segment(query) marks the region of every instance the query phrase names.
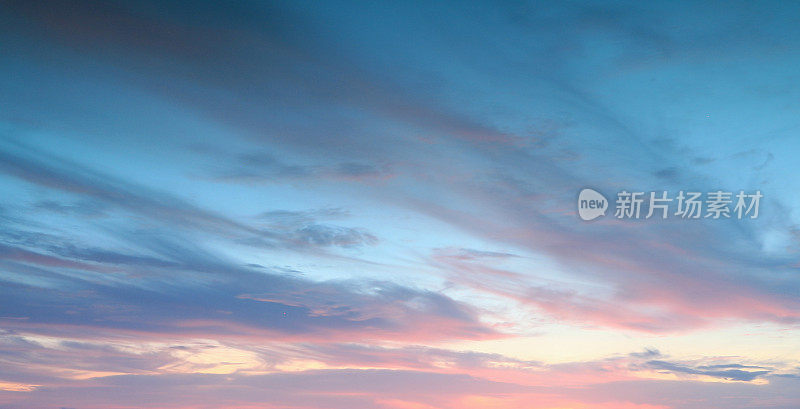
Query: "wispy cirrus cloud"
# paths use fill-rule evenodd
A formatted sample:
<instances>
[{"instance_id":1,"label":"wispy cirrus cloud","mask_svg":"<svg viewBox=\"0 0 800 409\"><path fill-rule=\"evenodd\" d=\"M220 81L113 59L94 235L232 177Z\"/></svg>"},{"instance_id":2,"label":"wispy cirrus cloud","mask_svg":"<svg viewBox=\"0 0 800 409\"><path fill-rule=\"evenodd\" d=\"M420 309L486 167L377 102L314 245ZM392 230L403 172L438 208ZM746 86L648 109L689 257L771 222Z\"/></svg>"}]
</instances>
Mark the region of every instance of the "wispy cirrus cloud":
<instances>
[{"instance_id":1,"label":"wispy cirrus cloud","mask_svg":"<svg viewBox=\"0 0 800 409\"><path fill-rule=\"evenodd\" d=\"M415 337L492 337L498 334L480 323L470 308L440 294L403 287L386 282L316 282L238 266L210 256L208 250L192 249L151 237L151 249L170 262L157 263L137 256L119 256L109 259L106 253L87 262L6 246L3 252L5 269L3 311L6 316L25 319L5 322L7 328L21 327L50 332L86 333L116 331L156 335L171 332L177 335L253 336L259 334L290 338L302 335L345 339ZM426 332L431 328L437 328L437 332Z\"/></svg>"},{"instance_id":2,"label":"wispy cirrus cloud","mask_svg":"<svg viewBox=\"0 0 800 409\"><path fill-rule=\"evenodd\" d=\"M0 359L0 407L75 407L486 408L676 409L797 408L794 338L799 320L795 196L796 123L797 7L784 4L632 4L496 4L491 2L359 4L166 2L11 2L0 13L0 49L12 58L0 60L0 187L0 324L5 330ZM618 190L763 189L762 218L751 221L580 221L574 216L575 193L588 185L612 197ZM725 330L743 324L764 331L735 339ZM671 354L626 352L654 344ZM733 343L742 349L738 356L717 356ZM452 343L460 340L489 353L458 349Z\"/></svg>"}]
</instances>

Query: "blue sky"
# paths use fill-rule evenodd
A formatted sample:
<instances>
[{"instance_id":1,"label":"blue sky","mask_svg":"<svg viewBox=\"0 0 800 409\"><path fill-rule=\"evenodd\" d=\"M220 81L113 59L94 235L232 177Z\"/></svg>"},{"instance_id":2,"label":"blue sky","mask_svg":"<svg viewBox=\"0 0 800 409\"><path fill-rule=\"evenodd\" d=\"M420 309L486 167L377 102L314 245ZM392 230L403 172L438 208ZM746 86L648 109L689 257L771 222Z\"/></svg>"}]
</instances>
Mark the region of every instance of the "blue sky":
<instances>
[{"instance_id":1,"label":"blue sky","mask_svg":"<svg viewBox=\"0 0 800 409\"><path fill-rule=\"evenodd\" d=\"M797 182L800 41L799 8L788 2L302 2L54 2L11 2L0 11L0 166L0 408L487 408L588 409L797 408L800 360ZM618 191L763 192L758 219L579 220L574 199L587 186L614 198Z\"/></svg>"}]
</instances>

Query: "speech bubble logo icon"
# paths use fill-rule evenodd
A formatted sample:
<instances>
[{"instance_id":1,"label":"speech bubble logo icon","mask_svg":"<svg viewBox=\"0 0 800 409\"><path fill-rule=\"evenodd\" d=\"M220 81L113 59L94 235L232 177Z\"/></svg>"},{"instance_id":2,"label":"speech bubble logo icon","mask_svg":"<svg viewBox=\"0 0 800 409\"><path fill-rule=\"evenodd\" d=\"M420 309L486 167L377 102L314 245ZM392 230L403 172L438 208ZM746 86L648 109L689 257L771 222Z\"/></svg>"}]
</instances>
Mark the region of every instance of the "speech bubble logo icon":
<instances>
[{"instance_id":1,"label":"speech bubble logo icon","mask_svg":"<svg viewBox=\"0 0 800 409\"><path fill-rule=\"evenodd\" d=\"M604 216L608 207L608 200L600 193L592 189L586 188L581 190L578 197L578 214L581 219L587 221L593 220L601 216Z\"/></svg>"}]
</instances>

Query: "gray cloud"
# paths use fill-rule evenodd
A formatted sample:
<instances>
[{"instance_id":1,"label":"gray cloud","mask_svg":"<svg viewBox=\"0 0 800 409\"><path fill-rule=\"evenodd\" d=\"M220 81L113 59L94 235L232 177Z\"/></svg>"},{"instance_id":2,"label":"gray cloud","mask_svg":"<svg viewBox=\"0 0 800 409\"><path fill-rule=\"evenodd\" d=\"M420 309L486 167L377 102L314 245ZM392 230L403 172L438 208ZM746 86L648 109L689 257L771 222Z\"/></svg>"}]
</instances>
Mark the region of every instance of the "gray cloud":
<instances>
[{"instance_id":1,"label":"gray cloud","mask_svg":"<svg viewBox=\"0 0 800 409\"><path fill-rule=\"evenodd\" d=\"M720 365L711 367L707 366L700 366L695 368L660 360L652 360L645 363L649 367L658 370L681 374L700 375L707 376L729 380L749 382L759 378L762 378L773 371L767 368L737 365Z\"/></svg>"}]
</instances>

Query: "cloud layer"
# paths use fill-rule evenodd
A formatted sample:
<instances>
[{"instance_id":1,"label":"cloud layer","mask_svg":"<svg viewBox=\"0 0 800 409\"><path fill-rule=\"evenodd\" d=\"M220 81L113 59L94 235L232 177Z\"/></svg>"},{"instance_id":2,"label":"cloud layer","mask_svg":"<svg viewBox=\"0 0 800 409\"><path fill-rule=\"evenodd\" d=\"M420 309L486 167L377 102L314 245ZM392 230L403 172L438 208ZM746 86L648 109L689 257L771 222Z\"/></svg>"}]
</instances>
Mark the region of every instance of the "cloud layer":
<instances>
[{"instance_id":1,"label":"cloud layer","mask_svg":"<svg viewBox=\"0 0 800 409\"><path fill-rule=\"evenodd\" d=\"M794 78L800 55L799 8L785 2L712 4L693 2L445 3L184 2L8 2L0 17L0 85L0 408L375 408L788 409L798 407L800 290L797 232L796 123L800 91ZM765 197L757 220L613 220L610 216L585 224L575 214L575 195L587 186L613 197L619 191L763 191Z\"/></svg>"}]
</instances>

